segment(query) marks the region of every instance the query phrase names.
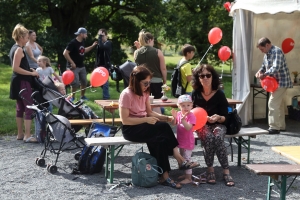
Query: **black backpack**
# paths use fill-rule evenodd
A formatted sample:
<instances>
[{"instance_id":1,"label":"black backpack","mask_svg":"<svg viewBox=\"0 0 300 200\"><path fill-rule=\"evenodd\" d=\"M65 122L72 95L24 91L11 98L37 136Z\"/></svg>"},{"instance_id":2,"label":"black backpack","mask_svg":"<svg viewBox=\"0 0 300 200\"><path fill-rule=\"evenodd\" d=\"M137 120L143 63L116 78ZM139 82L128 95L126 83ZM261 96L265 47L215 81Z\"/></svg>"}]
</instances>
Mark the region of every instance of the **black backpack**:
<instances>
[{"instance_id":1,"label":"black backpack","mask_svg":"<svg viewBox=\"0 0 300 200\"><path fill-rule=\"evenodd\" d=\"M178 63L176 68L174 70L171 76L171 81L172 95L177 98L181 95L184 94L185 94L188 83L187 83L185 87L182 86L181 78L181 74L180 69L184 64L188 63L188 61L185 61L180 64Z\"/></svg>"},{"instance_id":2,"label":"black backpack","mask_svg":"<svg viewBox=\"0 0 300 200\"><path fill-rule=\"evenodd\" d=\"M235 108L233 111L228 113L227 122L227 130L226 134L228 135L232 135L237 134L240 130L242 126L242 122L240 117L237 113L237 111Z\"/></svg>"}]
</instances>

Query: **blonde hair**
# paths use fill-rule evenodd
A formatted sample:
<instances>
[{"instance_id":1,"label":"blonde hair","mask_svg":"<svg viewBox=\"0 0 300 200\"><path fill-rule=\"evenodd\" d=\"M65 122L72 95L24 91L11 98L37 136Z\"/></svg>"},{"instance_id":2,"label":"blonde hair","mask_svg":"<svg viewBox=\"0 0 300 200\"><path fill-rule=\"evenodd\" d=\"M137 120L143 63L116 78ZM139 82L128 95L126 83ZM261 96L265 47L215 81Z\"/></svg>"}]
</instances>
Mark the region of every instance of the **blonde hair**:
<instances>
[{"instance_id":1,"label":"blonde hair","mask_svg":"<svg viewBox=\"0 0 300 200\"><path fill-rule=\"evenodd\" d=\"M149 32L145 32L143 29L142 31L140 31L138 40L141 46L147 46L149 44L149 40L154 39L153 35Z\"/></svg>"},{"instance_id":2,"label":"blonde hair","mask_svg":"<svg viewBox=\"0 0 300 200\"><path fill-rule=\"evenodd\" d=\"M47 57L45 56L41 56L41 54L38 58L39 61L39 59L46 63L46 67L47 67L51 66L50 61L51 60Z\"/></svg>"},{"instance_id":3,"label":"blonde hair","mask_svg":"<svg viewBox=\"0 0 300 200\"><path fill-rule=\"evenodd\" d=\"M65 85L63 83L55 81L55 83L54 83L57 88L62 88L63 87L64 89Z\"/></svg>"},{"instance_id":4,"label":"blonde hair","mask_svg":"<svg viewBox=\"0 0 300 200\"><path fill-rule=\"evenodd\" d=\"M12 33L12 37L16 42L22 37L26 36L29 32L23 25L19 24L17 24L14 29Z\"/></svg>"}]
</instances>

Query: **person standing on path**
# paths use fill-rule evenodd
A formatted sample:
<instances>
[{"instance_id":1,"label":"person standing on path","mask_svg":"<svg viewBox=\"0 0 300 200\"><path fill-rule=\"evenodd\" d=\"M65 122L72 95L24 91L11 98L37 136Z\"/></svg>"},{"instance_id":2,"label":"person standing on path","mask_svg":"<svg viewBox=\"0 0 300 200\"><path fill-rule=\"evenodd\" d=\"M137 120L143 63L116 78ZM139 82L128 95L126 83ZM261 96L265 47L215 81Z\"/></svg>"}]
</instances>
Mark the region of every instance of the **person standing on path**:
<instances>
[{"instance_id":1,"label":"person standing on path","mask_svg":"<svg viewBox=\"0 0 300 200\"><path fill-rule=\"evenodd\" d=\"M27 54L27 58L30 68L36 69L38 66L37 62L37 58L43 53L43 48L37 43L36 42L36 32L33 30L29 30L29 40L26 44L25 49L26 50L25 53Z\"/></svg>"},{"instance_id":2,"label":"person standing on path","mask_svg":"<svg viewBox=\"0 0 300 200\"><path fill-rule=\"evenodd\" d=\"M105 67L109 72L111 68L111 62L110 60L112 52L112 43L108 38L106 29L101 28L98 32L98 41L96 59L96 66L94 67L101 67L99 66ZM103 86L102 84L103 98L104 100L109 99L110 99L109 88L109 80L107 80L107 81Z\"/></svg>"},{"instance_id":3,"label":"person standing on path","mask_svg":"<svg viewBox=\"0 0 300 200\"><path fill-rule=\"evenodd\" d=\"M30 68L23 48L27 42L29 37L28 32L29 32L23 25L17 24L14 29L12 33L12 37L16 43L12 47L9 54L13 72L11 79L10 92L10 99L16 100L16 119L17 127L18 131L17 140L22 140L27 143L37 142L36 138L32 137L30 132L32 119L31 116L34 111L25 106L34 104L32 98L31 100L33 76L38 77L38 73L34 69ZM19 92L24 89L22 96L24 99L19 98ZM25 134L23 131L23 121L24 119L25 130ZM25 117L23 116L25 112Z\"/></svg>"},{"instance_id":4,"label":"person standing on path","mask_svg":"<svg viewBox=\"0 0 300 200\"><path fill-rule=\"evenodd\" d=\"M85 95L85 90L87 83L87 74L86 69L84 65L84 55L91 50L97 45L97 42L95 42L90 46L85 48L84 44L84 40L88 37L87 35L87 31L84 27L80 27L76 33L75 31L76 38L72 39L67 46L63 53L63 54L67 61L67 69L69 69L73 72L75 76L74 81L69 85L71 85L72 93L72 98L69 100L74 101L75 99L75 92L79 87L80 84L81 92L81 100L88 100Z\"/></svg>"},{"instance_id":5,"label":"person standing on path","mask_svg":"<svg viewBox=\"0 0 300 200\"><path fill-rule=\"evenodd\" d=\"M284 102L283 100L285 96L287 88L292 88L293 86L290 75L289 71L284 54L280 48L271 44L271 42L268 38L264 37L257 42L257 47L261 52L265 54L263 59L263 63L261 67L256 74L256 78L263 79L267 76L274 77L278 83L278 87L275 91L271 93L268 104L269 109L268 118L269 128L268 130L269 134L279 134L280 130L284 132L286 128L285 119Z\"/></svg>"}]
</instances>

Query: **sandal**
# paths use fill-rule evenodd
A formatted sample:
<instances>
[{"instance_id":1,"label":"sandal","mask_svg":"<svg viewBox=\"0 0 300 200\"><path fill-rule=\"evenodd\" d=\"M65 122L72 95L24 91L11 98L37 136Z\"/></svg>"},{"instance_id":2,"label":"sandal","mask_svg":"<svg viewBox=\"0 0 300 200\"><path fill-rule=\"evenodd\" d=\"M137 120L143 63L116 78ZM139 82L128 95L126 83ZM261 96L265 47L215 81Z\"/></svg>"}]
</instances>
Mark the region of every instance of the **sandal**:
<instances>
[{"instance_id":1,"label":"sandal","mask_svg":"<svg viewBox=\"0 0 300 200\"><path fill-rule=\"evenodd\" d=\"M192 162L184 161L179 168L181 170L193 169L194 168L200 166L200 164L195 162Z\"/></svg>"},{"instance_id":2,"label":"sandal","mask_svg":"<svg viewBox=\"0 0 300 200\"><path fill-rule=\"evenodd\" d=\"M225 183L226 186L231 187L235 185L235 184L232 177L231 178L230 174L223 174L224 179Z\"/></svg>"},{"instance_id":3,"label":"sandal","mask_svg":"<svg viewBox=\"0 0 300 200\"><path fill-rule=\"evenodd\" d=\"M207 175L206 179L208 179L206 181L207 183L212 185L216 184L216 180L215 173L213 172L208 172Z\"/></svg>"},{"instance_id":4,"label":"sandal","mask_svg":"<svg viewBox=\"0 0 300 200\"><path fill-rule=\"evenodd\" d=\"M175 189L181 189L182 188L181 184L177 183L173 180L172 180L169 178L166 179L166 180L160 183L161 185L168 186Z\"/></svg>"}]
</instances>

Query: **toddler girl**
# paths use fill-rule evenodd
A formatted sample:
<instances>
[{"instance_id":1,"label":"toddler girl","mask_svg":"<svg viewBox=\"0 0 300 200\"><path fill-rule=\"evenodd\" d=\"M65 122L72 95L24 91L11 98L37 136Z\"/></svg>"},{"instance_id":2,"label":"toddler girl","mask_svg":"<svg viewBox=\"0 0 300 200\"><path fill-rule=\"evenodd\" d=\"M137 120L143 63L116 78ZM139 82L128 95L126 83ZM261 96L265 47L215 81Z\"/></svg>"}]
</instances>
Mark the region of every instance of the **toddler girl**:
<instances>
[{"instance_id":1,"label":"toddler girl","mask_svg":"<svg viewBox=\"0 0 300 200\"><path fill-rule=\"evenodd\" d=\"M192 163L191 161L191 157L192 151L194 148L194 144L195 142L193 132L193 126L196 122L196 118L192 112L190 112L193 107L193 105L192 100L190 95L184 94L186 95L181 95L178 99L178 108L181 110L177 112L176 110L172 109L172 116L175 118L174 123L177 124L177 139L179 144L178 146L180 153L187 161ZM178 177L181 178L185 178L179 183L183 184L187 184L192 182L192 169L187 169L189 170L185 170L185 175Z\"/></svg>"},{"instance_id":2,"label":"toddler girl","mask_svg":"<svg viewBox=\"0 0 300 200\"><path fill-rule=\"evenodd\" d=\"M43 56L39 56L37 60L38 65L39 67L35 70L37 71L39 75L39 79L42 81L48 76L50 76L52 79L52 74L54 75L56 79L60 82L62 82L60 77L57 75L53 69L50 64L50 59L47 57Z\"/></svg>"}]
</instances>

